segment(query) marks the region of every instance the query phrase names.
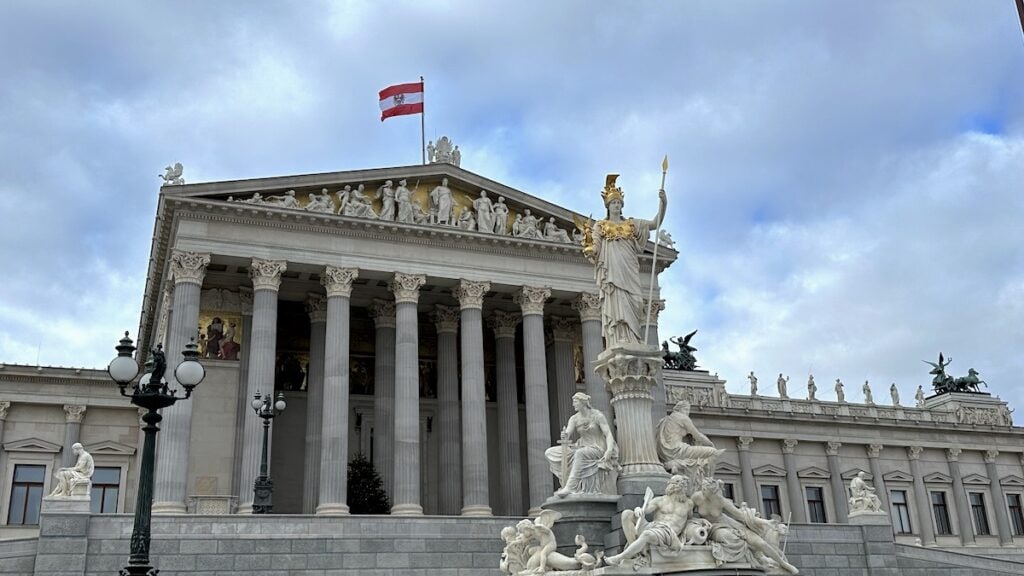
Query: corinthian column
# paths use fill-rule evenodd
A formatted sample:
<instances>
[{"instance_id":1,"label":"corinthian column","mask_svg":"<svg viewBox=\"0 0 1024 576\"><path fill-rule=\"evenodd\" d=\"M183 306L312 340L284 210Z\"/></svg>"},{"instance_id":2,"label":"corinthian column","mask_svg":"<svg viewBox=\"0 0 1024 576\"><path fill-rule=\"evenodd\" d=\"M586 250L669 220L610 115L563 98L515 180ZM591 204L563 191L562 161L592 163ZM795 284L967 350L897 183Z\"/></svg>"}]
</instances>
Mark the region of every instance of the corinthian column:
<instances>
[{"instance_id":1,"label":"corinthian column","mask_svg":"<svg viewBox=\"0 0 1024 576\"><path fill-rule=\"evenodd\" d=\"M655 387L651 389L652 403L652 414L653 422L657 423L666 416L668 410L666 403L666 393L663 375L663 371L659 371ZM647 330L647 344L654 346L656 348L660 348L660 343L658 327L658 320L660 312L665 310L665 299L656 299L648 301L645 298L644 303L650 307L650 315L649 330ZM640 330L646 330L648 325L645 324Z\"/></svg>"},{"instance_id":2,"label":"corinthian column","mask_svg":"<svg viewBox=\"0 0 1024 576\"><path fill-rule=\"evenodd\" d=\"M827 459L830 475L830 482L834 505L836 513L836 523L847 523L848 517L847 511L848 503L848 498L841 474L841 469L839 459L839 449L842 447L840 442L830 441L826 443L826 451Z\"/></svg>"},{"instance_id":3,"label":"corinthian column","mask_svg":"<svg viewBox=\"0 0 1024 576\"><path fill-rule=\"evenodd\" d=\"M439 484L438 512L443 515L456 515L460 513L462 505L462 476L460 434L459 377L457 339L459 316L458 308L438 304L431 313L437 332L437 398L438 404L436 421L438 426L439 448L439 476L442 480Z\"/></svg>"},{"instance_id":4,"label":"corinthian column","mask_svg":"<svg viewBox=\"0 0 1024 576\"><path fill-rule=\"evenodd\" d=\"M253 284L253 319L246 396L251 399L259 392L272 394L275 376L278 293L286 265L285 261L253 258L249 274ZM238 513L245 514L251 513L254 495L253 488L259 470L262 444L262 422L252 409L247 407L242 428L239 432L243 440Z\"/></svg>"},{"instance_id":5,"label":"corinthian column","mask_svg":"<svg viewBox=\"0 0 1024 576\"><path fill-rule=\"evenodd\" d=\"M974 531L971 519L971 513L962 479L962 475L959 465L959 460L962 450L956 447L946 449L947 462L953 485L953 497L956 510L961 542L964 545L975 545Z\"/></svg>"},{"instance_id":6,"label":"corinthian column","mask_svg":"<svg viewBox=\"0 0 1024 576\"><path fill-rule=\"evenodd\" d=\"M420 481L419 388L418 349L419 345L417 308L419 291L426 281L425 275L396 273L390 286L395 295L396 312L395 438L393 515L423 515L420 499Z\"/></svg>"},{"instance_id":7,"label":"corinthian column","mask_svg":"<svg viewBox=\"0 0 1024 576\"><path fill-rule=\"evenodd\" d=\"M348 515L347 496L349 402L350 299L353 281L358 277L358 269L327 266L320 280L327 292L327 309L323 399L321 409L321 451L319 501L316 511L317 515Z\"/></svg>"},{"instance_id":8,"label":"corinthian column","mask_svg":"<svg viewBox=\"0 0 1024 576\"><path fill-rule=\"evenodd\" d=\"M760 508L759 503L759 498L753 472L750 454L750 446L753 442L753 438L748 436L742 436L737 438L737 447L741 473L742 500L746 501L756 509Z\"/></svg>"},{"instance_id":9,"label":"corinthian column","mask_svg":"<svg viewBox=\"0 0 1024 576\"><path fill-rule=\"evenodd\" d=\"M499 477L505 515L518 516L523 514L522 474L520 456L519 412L517 396L517 378L515 362L515 339L516 327L520 320L519 314L495 310L489 321L489 326L495 333L496 351L498 422L499 433L498 440L498 458L505 470Z\"/></svg>"},{"instance_id":10,"label":"corinthian column","mask_svg":"<svg viewBox=\"0 0 1024 576\"><path fill-rule=\"evenodd\" d=\"M602 412L611 425L614 421L608 394L604 384L595 369L598 355L603 351L604 347L601 322L601 300L599 294L583 292L577 296L572 305L573 309L579 313L581 324L585 386L586 392L591 398L592 406Z\"/></svg>"},{"instance_id":11,"label":"corinthian column","mask_svg":"<svg viewBox=\"0 0 1024 576\"><path fill-rule=\"evenodd\" d=\"M1013 541L1007 510L1007 502L1000 484L996 462L999 452L991 448L984 453L987 474L989 478L992 497L993 506L997 522L999 542L1001 546L1012 545Z\"/></svg>"},{"instance_id":12,"label":"corinthian column","mask_svg":"<svg viewBox=\"0 0 1024 576\"><path fill-rule=\"evenodd\" d=\"M804 500L802 496L800 483L796 468L794 453L798 441L794 439L783 439L782 444L783 458L785 467L787 490L790 502L791 518L793 522L804 523L807 521L803 504Z\"/></svg>"},{"instance_id":13,"label":"corinthian column","mask_svg":"<svg viewBox=\"0 0 1024 576\"><path fill-rule=\"evenodd\" d=\"M315 512L319 497L319 481L321 454L322 413L320 407L323 403L324 365L326 336L327 302L324 296L309 292L305 305L311 323L310 347L307 380L307 397L306 412L303 514L311 514Z\"/></svg>"},{"instance_id":14,"label":"corinthian column","mask_svg":"<svg viewBox=\"0 0 1024 576\"><path fill-rule=\"evenodd\" d=\"M877 495L880 500L882 510L889 511L889 496L881 470L879 459L880 454L884 447L882 444L871 444L867 446L867 453L869 460L869 465Z\"/></svg>"},{"instance_id":15,"label":"corinthian column","mask_svg":"<svg viewBox=\"0 0 1024 576\"><path fill-rule=\"evenodd\" d=\"M64 405L63 407L65 414L65 434L62 458L62 467L72 467L75 463L75 457L72 451L72 446L80 440L81 423L87 408L85 405Z\"/></svg>"},{"instance_id":16,"label":"corinthian column","mask_svg":"<svg viewBox=\"0 0 1024 576\"><path fill-rule=\"evenodd\" d=\"M394 420L393 408L395 395L395 302L375 298L371 306L371 310L375 325L374 427L373 444L374 465L383 482L386 492L390 498L393 494L393 462L394 444L393 440Z\"/></svg>"},{"instance_id":17,"label":"corinthian column","mask_svg":"<svg viewBox=\"0 0 1024 576\"><path fill-rule=\"evenodd\" d=\"M911 446L907 448L913 481L916 504L918 512L918 523L922 544L926 546L934 546L936 542L930 513L931 507L930 499L925 486L922 473L920 469L919 461L923 448L919 446Z\"/></svg>"},{"instance_id":18,"label":"corinthian column","mask_svg":"<svg viewBox=\"0 0 1024 576\"><path fill-rule=\"evenodd\" d=\"M158 439L158 452L160 456L157 462L152 510L153 514L183 514L186 510L185 501L187 486L189 448L193 402L179 402L161 411L163 418ZM170 269L174 284L174 310L170 317L170 329L167 339L166 360L169 367L176 367L183 359L182 352L186 344L197 335L201 286L210 260L210 255L182 251L175 249L170 257ZM177 385L171 368L164 377L176 389Z\"/></svg>"},{"instance_id":19,"label":"corinthian column","mask_svg":"<svg viewBox=\"0 0 1024 576\"><path fill-rule=\"evenodd\" d=\"M527 464L529 484L529 516L539 514L541 505L553 492L552 476L544 451L551 446L544 340L543 307L551 292L551 288L523 286L515 296L515 302L520 305L523 317L524 362L527 437Z\"/></svg>"},{"instance_id":20,"label":"corinthian column","mask_svg":"<svg viewBox=\"0 0 1024 576\"><path fill-rule=\"evenodd\" d=\"M553 340L552 349L554 355L555 397L555 410L557 410L557 429L566 426L569 419L573 412L572 397L575 391L575 371L572 346L576 325L570 318L553 316L549 318Z\"/></svg>"},{"instance_id":21,"label":"corinthian column","mask_svg":"<svg viewBox=\"0 0 1024 576\"><path fill-rule=\"evenodd\" d=\"M463 463L462 467L463 493L462 516L491 516L488 488L488 464L484 369L482 305L484 296L490 289L490 282L472 281L463 279L455 291L455 296L459 300L461 312L462 410Z\"/></svg>"}]
</instances>

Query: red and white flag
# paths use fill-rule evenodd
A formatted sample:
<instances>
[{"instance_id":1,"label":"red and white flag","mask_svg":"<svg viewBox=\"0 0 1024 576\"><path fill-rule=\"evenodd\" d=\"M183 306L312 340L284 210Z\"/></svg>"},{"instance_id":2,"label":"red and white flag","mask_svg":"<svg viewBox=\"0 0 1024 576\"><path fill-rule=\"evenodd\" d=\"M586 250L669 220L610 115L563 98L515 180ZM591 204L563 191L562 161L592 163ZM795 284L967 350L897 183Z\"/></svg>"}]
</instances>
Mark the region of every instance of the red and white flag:
<instances>
[{"instance_id":1,"label":"red and white flag","mask_svg":"<svg viewBox=\"0 0 1024 576\"><path fill-rule=\"evenodd\" d=\"M379 91L381 114L381 121L393 116L423 113L423 81L419 82L394 85Z\"/></svg>"}]
</instances>

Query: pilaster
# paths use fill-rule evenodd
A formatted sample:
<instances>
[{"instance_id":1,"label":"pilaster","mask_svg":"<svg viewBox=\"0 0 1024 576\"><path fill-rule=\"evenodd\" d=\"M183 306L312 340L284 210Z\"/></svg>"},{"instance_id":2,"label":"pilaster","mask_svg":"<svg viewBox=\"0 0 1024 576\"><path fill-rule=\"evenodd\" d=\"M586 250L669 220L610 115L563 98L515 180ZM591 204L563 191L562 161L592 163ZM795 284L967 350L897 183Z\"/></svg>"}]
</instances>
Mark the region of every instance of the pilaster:
<instances>
[{"instance_id":1,"label":"pilaster","mask_svg":"<svg viewBox=\"0 0 1024 576\"><path fill-rule=\"evenodd\" d=\"M934 546L936 542L930 514L931 506L930 497L927 492L919 462L924 447L918 446L909 446L907 451L910 462L911 473L913 477L914 494L918 513L917 525L921 538L922 544L926 546Z\"/></svg>"},{"instance_id":2,"label":"pilaster","mask_svg":"<svg viewBox=\"0 0 1024 576\"><path fill-rule=\"evenodd\" d=\"M787 492L788 494L792 521L798 523L803 523L807 521L807 517L804 506L804 500L799 478L797 472L794 451L799 442L794 439L783 439L781 445L786 475Z\"/></svg>"}]
</instances>

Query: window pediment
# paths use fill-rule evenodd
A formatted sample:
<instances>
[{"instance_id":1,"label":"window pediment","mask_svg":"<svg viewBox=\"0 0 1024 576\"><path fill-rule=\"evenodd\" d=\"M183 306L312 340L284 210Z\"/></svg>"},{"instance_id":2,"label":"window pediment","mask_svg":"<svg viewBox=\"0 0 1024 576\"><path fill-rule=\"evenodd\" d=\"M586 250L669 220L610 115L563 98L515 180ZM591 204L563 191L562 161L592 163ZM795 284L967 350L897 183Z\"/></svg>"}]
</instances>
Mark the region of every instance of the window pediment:
<instances>
[{"instance_id":1,"label":"window pediment","mask_svg":"<svg viewBox=\"0 0 1024 576\"><path fill-rule=\"evenodd\" d=\"M977 473L973 473L968 475L963 478L963 484L980 485L990 485L990 479Z\"/></svg>"},{"instance_id":2,"label":"window pediment","mask_svg":"<svg viewBox=\"0 0 1024 576\"><path fill-rule=\"evenodd\" d=\"M47 453L59 453L62 449L61 445L50 442L37 438L30 438L9 442L4 444L4 450L7 452L24 452Z\"/></svg>"},{"instance_id":3,"label":"window pediment","mask_svg":"<svg viewBox=\"0 0 1024 576\"><path fill-rule=\"evenodd\" d=\"M785 470L777 466L770 464L753 469L753 474L756 476L762 476L785 477Z\"/></svg>"},{"instance_id":4,"label":"window pediment","mask_svg":"<svg viewBox=\"0 0 1024 576\"><path fill-rule=\"evenodd\" d=\"M716 466L715 470L715 474L733 474L737 475L741 473L741 470L737 467L728 463L723 462L719 462Z\"/></svg>"},{"instance_id":5,"label":"window pediment","mask_svg":"<svg viewBox=\"0 0 1024 576\"><path fill-rule=\"evenodd\" d=\"M888 473L883 474L883 479L887 482L913 482L913 476L904 472L900 471L893 471Z\"/></svg>"},{"instance_id":6,"label":"window pediment","mask_svg":"<svg viewBox=\"0 0 1024 576\"><path fill-rule=\"evenodd\" d=\"M136 448L132 446L112 441L101 441L84 446L86 451L93 455L131 456L136 452Z\"/></svg>"},{"instance_id":7,"label":"window pediment","mask_svg":"<svg viewBox=\"0 0 1024 576\"><path fill-rule=\"evenodd\" d=\"M1000 484L1004 486L1024 487L1024 478L1016 475L1009 475L1000 479Z\"/></svg>"},{"instance_id":8,"label":"window pediment","mask_svg":"<svg viewBox=\"0 0 1024 576\"><path fill-rule=\"evenodd\" d=\"M798 471L796 475L800 478L825 479L829 479L832 475L826 470L816 466L812 466Z\"/></svg>"},{"instance_id":9,"label":"window pediment","mask_svg":"<svg viewBox=\"0 0 1024 576\"><path fill-rule=\"evenodd\" d=\"M938 472L934 472L924 476L923 481L931 483L943 483L947 484L952 483L952 479L949 475Z\"/></svg>"}]
</instances>

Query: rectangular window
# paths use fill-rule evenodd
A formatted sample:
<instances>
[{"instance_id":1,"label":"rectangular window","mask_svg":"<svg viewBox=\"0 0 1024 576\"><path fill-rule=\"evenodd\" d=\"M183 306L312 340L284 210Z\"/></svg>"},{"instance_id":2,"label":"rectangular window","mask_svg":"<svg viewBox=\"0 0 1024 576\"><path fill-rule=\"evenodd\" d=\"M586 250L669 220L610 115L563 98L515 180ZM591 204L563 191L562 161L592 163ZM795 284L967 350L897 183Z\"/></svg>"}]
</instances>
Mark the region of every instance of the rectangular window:
<instances>
[{"instance_id":1,"label":"rectangular window","mask_svg":"<svg viewBox=\"0 0 1024 576\"><path fill-rule=\"evenodd\" d=\"M734 487L733 483L723 483L722 490L723 496L730 500L734 500Z\"/></svg>"},{"instance_id":2,"label":"rectangular window","mask_svg":"<svg viewBox=\"0 0 1024 576\"><path fill-rule=\"evenodd\" d=\"M809 517L809 522L814 523L827 523L827 520L825 508L823 488L819 487L809 486L805 488Z\"/></svg>"},{"instance_id":3,"label":"rectangular window","mask_svg":"<svg viewBox=\"0 0 1024 576\"><path fill-rule=\"evenodd\" d=\"M946 497L945 491L934 491L930 493L937 535L948 535L952 534Z\"/></svg>"},{"instance_id":4,"label":"rectangular window","mask_svg":"<svg viewBox=\"0 0 1024 576\"><path fill-rule=\"evenodd\" d=\"M1024 536L1024 509L1022 509L1022 499L1020 494L1007 494L1010 519L1013 531L1013 535L1020 536Z\"/></svg>"},{"instance_id":5,"label":"rectangular window","mask_svg":"<svg viewBox=\"0 0 1024 576\"><path fill-rule=\"evenodd\" d=\"M117 509L120 483L121 468L117 467L96 467L92 478L91 497L91 513L116 513Z\"/></svg>"},{"instance_id":6,"label":"rectangular window","mask_svg":"<svg viewBox=\"0 0 1024 576\"><path fill-rule=\"evenodd\" d=\"M912 528L907 498L907 492L904 490L893 490L891 493L891 507L893 527L897 534L912 534Z\"/></svg>"},{"instance_id":7,"label":"rectangular window","mask_svg":"<svg viewBox=\"0 0 1024 576\"><path fill-rule=\"evenodd\" d=\"M971 509L977 535L989 535L991 534L987 518L987 515L983 493L977 492L971 492L969 495Z\"/></svg>"},{"instance_id":8,"label":"rectangular window","mask_svg":"<svg viewBox=\"0 0 1024 576\"><path fill-rule=\"evenodd\" d=\"M769 519L775 516L781 517L781 509L779 495L779 487L776 485L761 485L762 511L764 517Z\"/></svg>"},{"instance_id":9,"label":"rectangular window","mask_svg":"<svg viewBox=\"0 0 1024 576\"><path fill-rule=\"evenodd\" d=\"M28 465L16 464L14 472L9 510L8 525L37 525L39 521L39 515L43 492L46 467L42 465Z\"/></svg>"}]
</instances>

